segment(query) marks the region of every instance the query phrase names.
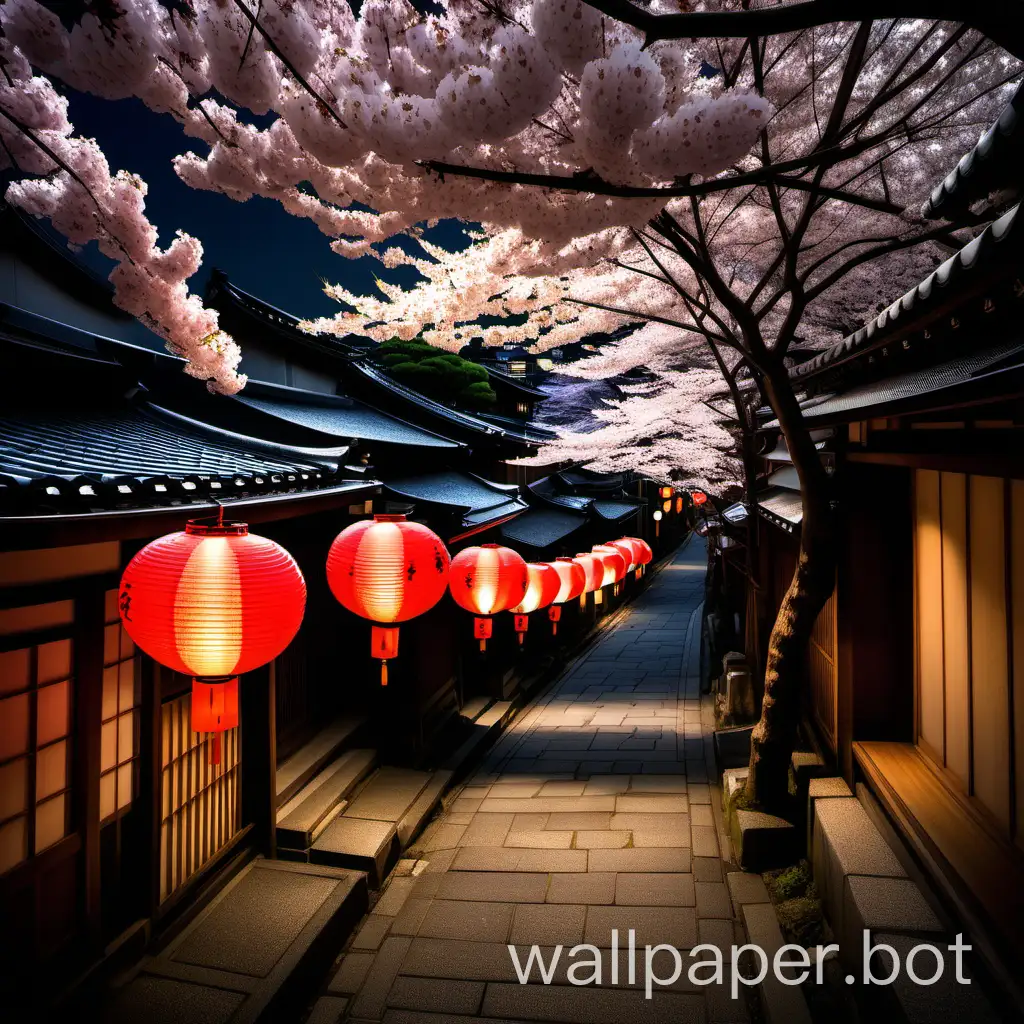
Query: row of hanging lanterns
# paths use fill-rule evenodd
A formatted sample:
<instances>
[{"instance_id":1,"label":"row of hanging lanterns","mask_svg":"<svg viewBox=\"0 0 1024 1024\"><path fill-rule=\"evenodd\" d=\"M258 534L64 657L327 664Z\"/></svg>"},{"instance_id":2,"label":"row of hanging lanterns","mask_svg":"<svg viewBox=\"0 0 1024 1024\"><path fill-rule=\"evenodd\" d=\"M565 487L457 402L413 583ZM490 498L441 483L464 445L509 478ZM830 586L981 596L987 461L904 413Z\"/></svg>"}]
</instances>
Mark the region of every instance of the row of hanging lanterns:
<instances>
[{"instance_id":1,"label":"row of hanging lanterns","mask_svg":"<svg viewBox=\"0 0 1024 1024\"><path fill-rule=\"evenodd\" d=\"M191 729L198 733L213 733L210 763L220 763L220 733L239 725L238 676L265 665L282 653L298 632L305 611L306 583L291 554L275 542L248 532L246 524L224 522L222 509L216 521L190 520L185 530L157 539L138 552L125 569L118 598L122 621L135 644L165 667L193 677ZM399 625L429 611L448 590L457 604L474 615L474 634L483 652L492 633L492 616L510 610L521 645L532 613L546 607L555 635L564 603L592 592L599 604L604 586L618 586L628 572L635 571L638 578L653 556L650 546L640 538L624 538L551 563L528 563L512 549L495 544L466 548L451 559L443 542L432 530L401 515L379 514L346 527L332 543L325 567L331 593L343 607L371 622L371 655L381 661L381 685L388 685L387 663L399 654Z\"/></svg>"}]
</instances>

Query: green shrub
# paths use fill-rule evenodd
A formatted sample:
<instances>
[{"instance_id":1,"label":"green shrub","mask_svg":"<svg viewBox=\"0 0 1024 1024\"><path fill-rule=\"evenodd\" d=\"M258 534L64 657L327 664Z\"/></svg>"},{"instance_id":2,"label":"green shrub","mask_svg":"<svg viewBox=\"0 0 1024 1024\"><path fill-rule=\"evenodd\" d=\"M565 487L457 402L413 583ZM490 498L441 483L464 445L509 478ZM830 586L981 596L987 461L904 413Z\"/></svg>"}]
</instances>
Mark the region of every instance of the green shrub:
<instances>
[{"instance_id":1,"label":"green shrub","mask_svg":"<svg viewBox=\"0 0 1024 1024\"><path fill-rule=\"evenodd\" d=\"M394 338L381 344L373 353L372 357L394 379L438 401L471 409L486 409L495 403L496 397L484 368L455 354L443 352L419 338L407 342Z\"/></svg>"}]
</instances>

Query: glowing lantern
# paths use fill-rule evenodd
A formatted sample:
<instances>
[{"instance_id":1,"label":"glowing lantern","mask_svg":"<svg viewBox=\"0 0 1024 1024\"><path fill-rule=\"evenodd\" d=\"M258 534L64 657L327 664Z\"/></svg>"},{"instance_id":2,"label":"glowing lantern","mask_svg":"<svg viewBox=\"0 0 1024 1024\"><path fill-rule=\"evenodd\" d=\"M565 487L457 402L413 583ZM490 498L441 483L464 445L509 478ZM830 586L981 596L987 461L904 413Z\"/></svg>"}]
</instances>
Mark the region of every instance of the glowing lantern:
<instances>
[{"instance_id":1,"label":"glowing lantern","mask_svg":"<svg viewBox=\"0 0 1024 1024\"><path fill-rule=\"evenodd\" d=\"M660 522L662 518L662 510L655 510L653 514L653 518L655 522Z\"/></svg>"},{"instance_id":2,"label":"glowing lantern","mask_svg":"<svg viewBox=\"0 0 1024 1024\"><path fill-rule=\"evenodd\" d=\"M245 523L224 522L221 514L214 524L189 520L185 530L156 539L138 552L125 569L118 597L122 621L133 642L156 661L174 671L193 676L193 728L198 732L214 732L210 763L220 763L219 733L238 724L237 676L268 663L286 648L300 628L305 606L306 588L301 572L291 555L274 541L249 533Z\"/></svg>"},{"instance_id":3,"label":"glowing lantern","mask_svg":"<svg viewBox=\"0 0 1024 1024\"><path fill-rule=\"evenodd\" d=\"M604 565L604 574L601 586L619 582L625 575L628 562L622 552L610 545L596 545L592 548L592 552L600 557Z\"/></svg>"},{"instance_id":4,"label":"glowing lantern","mask_svg":"<svg viewBox=\"0 0 1024 1024\"><path fill-rule=\"evenodd\" d=\"M660 521L662 520L663 514L662 509L657 509L653 512L652 517L655 523L655 535L657 538L660 534Z\"/></svg>"},{"instance_id":5,"label":"glowing lantern","mask_svg":"<svg viewBox=\"0 0 1024 1024\"><path fill-rule=\"evenodd\" d=\"M480 651L486 651L486 642L492 635L491 615L511 608L524 600L528 587L528 573L526 561L515 550L495 544L488 544L477 547L469 547L458 553L452 561L449 580L449 588L453 598L460 607L474 613L474 637L480 641Z\"/></svg>"},{"instance_id":6,"label":"glowing lantern","mask_svg":"<svg viewBox=\"0 0 1024 1024\"><path fill-rule=\"evenodd\" d=\"M582 610L586 605L586 594L591 593L600 594L604 573L604 565L598 557L591 553L580 553L573 560L583 568L585 575L585 584L584 589L580 596L580 606ZM595 597L596 604L599 598Z\"/></svg>"},{"instance_id":7,"label":"glowing lantern","mask_svg":"<svg viewBox=\"0 0 1024 1024\"><path fill-rule=\"evenodd\" d=\"M520 644L524 644L524 635L528 627L530 613L551 604L561 588L561 580L557 571L549 563L527 563L528 583L526 594L519 604L510 609L515 617L515 627Z\"/></svg>"},{"instance_id":8,"label":"glowing lantern","mask_svg":"<svg viewBox=\"0 0 1024 1024\"><path fill-rule=\"evenodd\" d=\"M694 505L700 506L706 503L708 499L707 495L704 492L696 491L692 493L691 499Z\"/></svg>"},{"instance_id":9,"label":"glowing lantern","mask_svg":"<svg viewBox=\"0 0 1024 1024\"><path fill-rule=\"evenodd\" d=\"M610 541L608 546L613 548L621 554L626 564L626 572L634 570L638 563L638 550L632 539L628 538L620 538L622 539Z\"/></svg>"},{"instance_id":10,"label":"glowing lantern","mask_svg":"<svg viewBox=\"0 0 1024 1024\"><path fill-rule=\"evenodd\" d=\"M374 623L371 632L371 655L381 660L381 685L387 685L387 661L398 655L398 630L394 624L411 620L432 608L444 594L448 579L449 555L441 539L425 526L407 520L406 515L378 514L371 520L362 520L350 525L336 537L329 551L326 566L328 583L336 599L348 610Z\"/></svg>"},{"instance_id":11,"label":"glowing lantern","mask_svg":"<svg viewBox=\"0 0 1024 1024\"><path fill-rule=\"evenodd\" d=\"M560 620L562 610L561 605L567 601L578 597L585 592L586 582L586 573L582 565L570 558L560 557L554 563L549 563L559 576L560 587L549 609L549 617L552 623L552 635L557 634L557 624Z\"/></svg>"},{"instance_id":12,"label":"glowing lantern","mask_svg":"<svg viewBox=\"0 0 1024 1024\"><path fill-rule=\"evenodd\" d=\"M680 495L676 497L675 510L677 514L683 512L683 497Z\"/></svg>"},{"instance_id":13,"label":"glowing lantern","mask_svg":"<svg viewBox=\"0 0 1024 1024\"><path fill-rule=\"evenodd\" d=\"M666 500L663 504L662 511L667 514L671 512L672 506L671 500Z\"/></svg>"},{"instance_id":14,"label":"glowing lantern","mask_svg":"<svg viewBox=\"0 0 1024 1024\"><path fill-rule=\"evenodd\" d=\"M644 540L640 538L629 538L637 548L638 554L638 560L641 570L653 560L653 552L649 544Z\"/></svg>"},{"instance_id":15,"label":"glowing lantern","mask_svg":"<svg viewBox=\"0 0 1024 1024\"><path fill-rule=\"evenodd\" d=\"M662 486L659 491L660 497L664 499L672 497L673 492L673 488L666 486Z\"/></svg>"}]
</instances>

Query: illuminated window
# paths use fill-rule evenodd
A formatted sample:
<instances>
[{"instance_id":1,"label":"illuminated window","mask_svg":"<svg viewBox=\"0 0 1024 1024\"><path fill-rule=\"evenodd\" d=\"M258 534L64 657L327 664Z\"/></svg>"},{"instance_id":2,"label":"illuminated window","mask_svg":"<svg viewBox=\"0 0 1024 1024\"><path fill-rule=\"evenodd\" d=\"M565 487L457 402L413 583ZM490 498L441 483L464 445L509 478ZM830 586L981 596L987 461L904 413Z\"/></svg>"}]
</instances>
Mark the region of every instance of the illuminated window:
<instances>
[{"instance_id":1,"label":"illuminated window","mask_svg":"<svg viewBox=\"0 0 1024 1024\"><path fill-rule=\"evenodd\" d=\"M529 404L524 402L519 402L517 405L517 411L522 414L529 413L530 409Z\"/></svg>"},{"instance_id":2,"label":"illuminated window","mask_svg":"<svg viewBox=\"0 0 1024 1024\"><path fill-rule=\"evenodd\" d=\"M514 360L509 362L509 371L511 376L525 376L527 372L527 365L525 361Z\"/></svg>"},{"instance_id":3,"label":"illuminated window","mask_svg":"<svg viewBox=\"0 0 1024 1024\"><path fill-rule=\"evenodd\" d=\"M60 639L46 643L0 652L0 875L67 836L70 810L69 773L72 673L72 640Z\"/></svg>"},{"instance_id":4,"label":"illuminated window","mask_svg":"<svg viewBox=\"0 0 1024 1024\"><path fill-rule=\"evenodd\" d=\"M105 593L105 611L102 698L101 712L100 821L105 824L129 807L136 791L138 750L139 686L134 644L121 623L117 603L118 590L114 589Z\"/></svg>"},{"instance_id":5,"label":"illuminated window","mask_svg":"<svg viewBox=\"0 0 1024 1024\"><path fill-rule=\"evenodd\" d=\"M232 839L241 826L240 789L240 728L228 730L222 734L221 765L210 765L210 734L195 734L191 728L191 694L187 693L161 706L161 765L160 897L163 901L188 881Z\"/></svg>"}]
</instances>

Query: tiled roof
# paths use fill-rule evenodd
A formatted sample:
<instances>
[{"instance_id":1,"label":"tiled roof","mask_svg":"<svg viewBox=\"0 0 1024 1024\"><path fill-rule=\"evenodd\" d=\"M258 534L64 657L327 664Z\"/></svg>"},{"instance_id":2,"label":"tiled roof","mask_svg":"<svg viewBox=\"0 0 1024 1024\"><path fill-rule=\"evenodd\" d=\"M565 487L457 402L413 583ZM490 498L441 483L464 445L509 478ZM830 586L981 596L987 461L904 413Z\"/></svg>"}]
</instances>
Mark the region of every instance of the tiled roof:
<instances>
[{"instance_id":1,"label":"tiled roof","mask_svg":"<svg viewBox=\"0 0 1024 1024\"><path fill-rule=\"evenodd\" d=\"M956 166L931 193L922 208L922 215L927 219L938 219L950 213L952 208L964 208L981 199L990 192L1010 182L1019 187L1020 161L1024 144L1024 133L1021 123L1024 112L1024 81L1016 90L996 121L981 137L977 144L959 160Z\"/></svg>"},{"instance_id":2,"label":"tiled roof","mask_svg":"<svg viewBox=\"0 0 1024 1024\"><path fill-rule=\"evenodd\" d=\"M499 485L468 474L450 470L442 472L385 481L386 490L406 499L450 507L461 513L464 525L468 527L478 526L525 511L529 506L518 496L518 488L513 485Z\"/></svg>"},{"instance_id":3,"label":"tiled roof","mask_svg":"<svg viewBox=\"0 0 1024 1024\"><path fill-rule=\"evenodd\" d=\"M788 527L799 525L802 521L803 512L802 501L800 493L785 488L773 488L758 496L758 503L759 509L769 520L778 522Z\"/></svg>"},{"instance_id":4,"label":"tiled roof","mask_svg":"<svg viewBox=\"0 0 1024 1024\"><path fill-rule=\"evenodd\" d=\"M588 522L587 518L581 515L545 508L533 508L501 527L501 534L508 541L538 548L545 548L569 536Z\"/></svg>"},{"instance_id":5,"label":"tiled roof","mask_svg":"<svg viewBox=\"0 0 1024 1024\"><path fill-rule=\"evenodd\" d=\"M615 522L620 521L638 512L641 506L635 503L614 501L594 500L592 508L604 519Z\"/></svg>"},{"instance_id":6,"label":"tiled roof","mask_svg":"<svg viewBox=\"0 0 1024 1024\"><path fill-rule=\"evenodd\" d=\"M1023 227L1016 222L1024 219L1019 213L1020 207L1015 206L942 264L922 282L907 292L869 323L816 357L791 369L790 376L795 380L800 380L853 357L858 351L880 344L886 337L934 309L962 284L965 277L987 266L999 267L1021 257Z\"/></svg>"},{"instance_id":7,"label":"tiled roof","mask_svg":"<svg viewBox=\"0 0 1024 1024\"><path fill-rule=\"evenodd\" d=\"M279 419L294 423L333 437L346 439L355 438L370 441L421 447L456 449L464 446L441 436L419 428L353 400L326 395L311 399L306 392L290 395L291 388L259 388L250 385L234 399L249 407Z\"/></svg>"},{"instance_id":8,"label":"tiled roof","mask_svg":"<svg viewBox=\"0 0 1024 1024\"><path fill-rule=\"evenodd\" d=\"M339 483L338 462L347 448L326 448L317 452L274 445L222 431L144 403L136 405L127 404L104 412L91 408L32 406L0 410L0 502L5 506L42 506L66 509L69 502L80 511L117 508L134 508L322 488Z\"/></svg>"},{"instance_id":9,"label":"tiled roof","mask_svg":"<svg viewBox=\"0 0 1024 1024\"><path fill-rule=\"evenodd\" d=\"M1024 364L1024 343L1018 340L1004 343L980 352L908 373L861 385L841 393L823 396L812 405L802 406L803 417L808 423L820 422L856 413L862 419L867 411L937 395L945 390L959 388L981 379L984 375ZM767 426L778 426L777 420Z\"/></svg>"}]
</instances>

